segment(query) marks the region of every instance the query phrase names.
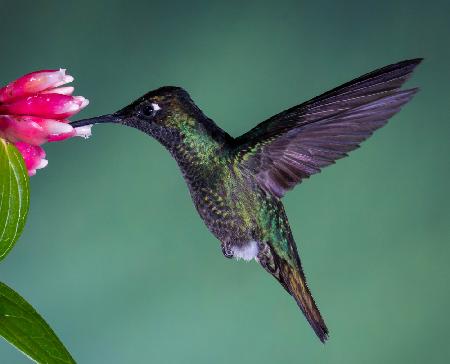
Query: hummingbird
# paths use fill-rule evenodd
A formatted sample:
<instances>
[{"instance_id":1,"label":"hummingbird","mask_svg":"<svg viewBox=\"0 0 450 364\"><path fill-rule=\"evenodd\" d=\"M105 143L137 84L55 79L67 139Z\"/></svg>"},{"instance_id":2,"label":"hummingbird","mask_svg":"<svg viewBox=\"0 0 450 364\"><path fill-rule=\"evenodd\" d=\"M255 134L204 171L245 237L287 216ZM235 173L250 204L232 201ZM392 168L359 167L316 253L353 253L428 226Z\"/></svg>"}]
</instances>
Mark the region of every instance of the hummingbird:
<instances>
[{"instance_id":1,"label":"hummingbird","mask_svg":"<svg viewBox=\"0 0 450 364\"><path fill-rule=\"evenodd\" d=\"M186 182L195 207L209 230L220 242L222 254L227 258L242 259L246 261L255 260L282 285L285 290L292 296L319 339L323 342L328 338L329 331L308 287L302 265L281 198L295 186L355 149L375 131L381 127L411 99L418 89L400 89L422 59L418 58L399 62L373 71L269 118L239 137L232 137L199 109L186 91L181 87L166 86L147 93L122 109L114 113L76 121L70 124L75 127L103 123L116 123L135 128L154 138L164 146L176 161Z\"/></svg>"}]
</instances>

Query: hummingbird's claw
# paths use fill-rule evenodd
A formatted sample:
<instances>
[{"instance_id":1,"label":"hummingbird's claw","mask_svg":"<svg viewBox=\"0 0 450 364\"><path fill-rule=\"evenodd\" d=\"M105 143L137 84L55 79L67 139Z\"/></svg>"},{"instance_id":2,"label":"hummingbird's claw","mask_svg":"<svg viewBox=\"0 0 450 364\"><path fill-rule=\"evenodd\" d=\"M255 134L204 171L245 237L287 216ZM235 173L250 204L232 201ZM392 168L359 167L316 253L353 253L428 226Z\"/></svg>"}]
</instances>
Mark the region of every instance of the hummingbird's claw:
<instances>
[{"instance_id":1,"label":"hummingbird's claw","mask_svg":"<svg viewBox=\"0 0 450 364\"><path fill-rule=\"evenodd\" d=\"M221 245L221 249L224 256L229 259L232 259L234 255L232 250L229 246L229 245L222 243Z\"/></svg>"}]
</instances>

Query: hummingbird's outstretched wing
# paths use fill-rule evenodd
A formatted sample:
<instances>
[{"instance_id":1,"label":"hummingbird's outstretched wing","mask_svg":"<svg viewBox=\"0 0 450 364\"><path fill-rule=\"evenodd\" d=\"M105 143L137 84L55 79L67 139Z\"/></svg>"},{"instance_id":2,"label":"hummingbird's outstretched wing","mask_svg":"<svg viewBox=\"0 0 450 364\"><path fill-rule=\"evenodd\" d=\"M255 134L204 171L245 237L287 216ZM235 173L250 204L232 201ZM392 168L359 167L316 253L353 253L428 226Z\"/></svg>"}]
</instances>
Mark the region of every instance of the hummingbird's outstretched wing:
<instances>
[{"instance_id":1,"label":"hummingbird's outstretched wing","mask_svg":"<svg viewBox=\"0 0 450 364\"><path fill-rule=\"evenodd\" d=\"M355 149L377 129L384 125L416 93L418 89L400 90L400 88L409 77L416 66L420 63L422 59L414 59L400 62L371 72L299 105L282 112L270 118L236 139L236 160L240 166L254 174L263 188L278 197L282 197L286 191L291 189L305 178L320 171L324 167L347 155L346 153Z\"/></svg>"}]
</instances>

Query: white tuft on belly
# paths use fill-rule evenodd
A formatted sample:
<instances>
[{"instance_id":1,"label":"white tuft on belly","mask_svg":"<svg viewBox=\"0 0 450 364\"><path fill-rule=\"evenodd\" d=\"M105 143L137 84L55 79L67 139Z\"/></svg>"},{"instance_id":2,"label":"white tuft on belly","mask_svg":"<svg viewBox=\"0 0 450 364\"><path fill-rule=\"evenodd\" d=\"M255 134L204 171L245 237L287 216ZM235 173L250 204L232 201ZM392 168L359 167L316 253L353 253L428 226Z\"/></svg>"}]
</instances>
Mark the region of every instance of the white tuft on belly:
<instances>
[{"instance_id":1,"label":"white tuft on belly","mask_svg":"<svg viewBox=\"0 0 450 364\"><path fill-rule=\"evenodd\" d=\"M256 241L251 241L246 244L242 246L233 246L233 252L234 258L238 259L242 259L246 261L250 261L256 257L259 251L258 244Z\"/></svg>"}]
</instances>

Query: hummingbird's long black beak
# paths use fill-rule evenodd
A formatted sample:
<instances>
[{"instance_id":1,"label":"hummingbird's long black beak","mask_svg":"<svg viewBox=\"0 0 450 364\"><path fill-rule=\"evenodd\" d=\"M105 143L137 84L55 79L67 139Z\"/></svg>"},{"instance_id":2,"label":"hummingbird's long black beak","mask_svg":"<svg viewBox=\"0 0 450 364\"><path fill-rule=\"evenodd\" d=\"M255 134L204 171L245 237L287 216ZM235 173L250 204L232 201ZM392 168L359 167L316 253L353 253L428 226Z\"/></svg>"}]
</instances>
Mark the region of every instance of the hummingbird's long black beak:
<instances>
[{"instance_id":1,"label":"hummingbird's long black beak","mask_svg":"<svg viewBox=\"0 0 450 364\"><path fill-rule=\"evenodd\" d=\"M91 118L78 120L70 123L71 127L78 127L103 123L120 123L122 120L122 118L115 114L106 114L108 115L104 115Z\"/></svg>"}]
</instances>

